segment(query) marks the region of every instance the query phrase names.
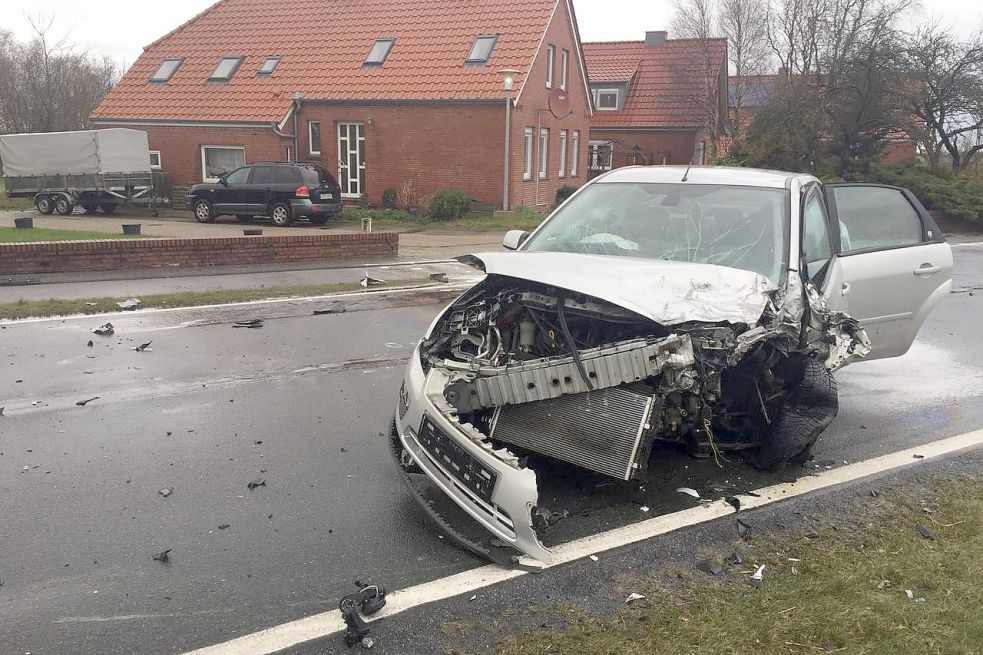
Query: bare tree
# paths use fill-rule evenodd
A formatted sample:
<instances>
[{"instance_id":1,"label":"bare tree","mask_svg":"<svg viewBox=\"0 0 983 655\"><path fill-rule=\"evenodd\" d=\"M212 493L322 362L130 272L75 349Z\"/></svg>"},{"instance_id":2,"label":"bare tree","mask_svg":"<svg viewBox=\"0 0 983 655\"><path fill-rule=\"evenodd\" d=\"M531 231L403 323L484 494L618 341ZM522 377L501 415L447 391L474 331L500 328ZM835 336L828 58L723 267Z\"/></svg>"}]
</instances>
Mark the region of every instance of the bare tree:
<instances>
[{"instance_id":1,"label":"bare tree","mask_svg":"<svg viewBox=\"0 0 983 655\"><path fill-rule=\"evenodd\" d=\"M743 110L746 102L752 101L755 87L749 84L747 78L764 73L768 68L771 57L768 41L768 5L766 0L720 0L718 21L721 33L728 41L728 53L731 73L734 77L729 94L729 103L732 108L731 124L732 134L735 141L742 137L744 122Z\"/></svg>"}]
</instances>

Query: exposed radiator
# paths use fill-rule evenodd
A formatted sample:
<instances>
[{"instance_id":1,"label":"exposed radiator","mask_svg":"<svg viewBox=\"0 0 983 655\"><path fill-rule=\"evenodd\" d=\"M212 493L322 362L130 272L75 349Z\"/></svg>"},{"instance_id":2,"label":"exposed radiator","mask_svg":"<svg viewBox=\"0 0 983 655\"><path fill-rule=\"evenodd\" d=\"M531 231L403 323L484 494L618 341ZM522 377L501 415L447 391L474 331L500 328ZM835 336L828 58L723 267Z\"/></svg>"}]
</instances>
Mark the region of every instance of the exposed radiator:
<instances>
[{"instance_id":1,"label":"exposed radiator","mask_svg":"<svg viewBox=\"0 0 983 655\"><path fill-rule=\"evenodd\" d=\"M648 449L643 447L643 434L649 427L653 406L653 398L622 386L548 400L501 407L496 410L491 431L491 438L622 480L627 480L648 462L638 462L639 456L647 457Z\"/></svg>"}]
</instances>

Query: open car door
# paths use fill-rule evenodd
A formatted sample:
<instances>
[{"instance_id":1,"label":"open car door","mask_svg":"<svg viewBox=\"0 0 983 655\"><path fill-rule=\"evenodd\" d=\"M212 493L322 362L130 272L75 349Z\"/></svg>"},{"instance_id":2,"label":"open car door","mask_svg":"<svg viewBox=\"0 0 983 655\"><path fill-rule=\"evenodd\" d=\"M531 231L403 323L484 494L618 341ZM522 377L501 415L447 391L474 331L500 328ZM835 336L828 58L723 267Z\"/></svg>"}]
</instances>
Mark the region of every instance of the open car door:
<instances>
[{"instance_id":1,"label":"open car door","mask_svg":"<svg viewBox=\"0 0 983 655\"><path fill-rule=\"evenodd\" d=\"M909 349L926 317L951 291L952 253L937 225L915 196L907 189L883 185L846 183L823 186L828 211L834 255L825 293L831 308L844 311L861 323L870 338L872 349L866 360L903 355Z\"/></svg>"}]
</instances>

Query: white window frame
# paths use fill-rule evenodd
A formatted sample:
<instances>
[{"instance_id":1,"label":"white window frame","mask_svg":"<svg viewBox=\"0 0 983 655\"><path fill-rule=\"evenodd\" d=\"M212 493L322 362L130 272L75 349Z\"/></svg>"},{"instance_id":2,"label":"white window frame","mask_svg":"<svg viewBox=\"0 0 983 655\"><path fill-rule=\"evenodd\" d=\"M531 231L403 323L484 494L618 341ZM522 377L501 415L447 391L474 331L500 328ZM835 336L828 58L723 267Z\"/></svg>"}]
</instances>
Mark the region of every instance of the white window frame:
<instances>
[{"instance_id":1,"label":"white window frame","mask_svg":"<svg viewBox=\"0 0 983 655\"><path fill-rule=\"evenodd\" d=\"M219 178L207 176L207 164L206 151L210 149L238 150L243 153L243 165L245 165L245 146L215 145L200 145L200 154L202 177L203 182L217 182Z\"/></svg>"},{"instance_id":2,"label":"white window frame","mask_svg":"<svg viewBox=\"0 0 983 655\"><path fill-rule=\"evenodd\" d=\"M313 145L313 126L316 124L318 128L319 136L319 142L323 137L323 132L321 132L319 120L308 120L308 136L309 154L313 156L321 156L321 149L314 150Z\"/></svg>"},{"instance_id":3,"label":"white window frame","mask_svg":"<svg viewBox=\"0 0 983 655\"><path fill-rule=\"evenodd\" d=\"M567 90L568 82L569 52L568 50L564 49L561 51L560 68L560 90Z\"/></svg>"},{"instance_id":4,"label":"white window frame","mask_svg":"<svg viewBox=\"0 0 983 655\"><path fill-rule=\"evenodd\" d=\"M244 60L244 56L240 55L230 55L221 57L207 80L209 82L218 83L229 82L236 73ZM232 62L228 73L224 75L219 75L220 70L226 62Z\"/></svg>"},{"instance_id":5,"label":"white window frame","mask_svg":"<svg viewBox=\"0 0 983 655\"><path fill-rule=\"evenodd\" d=\"M547 45L546 54L546 63L547 69L545 86L550 89L553 88L554 74L555 46L551 45Z\"/></svg>"},{"instance_id":6,"label":"white window frame","mask_svg":"<svg viewBox=\"0 0 983 655\"><path fill-rule=\"evenodd\" d=\"M274 73L282 58L281 56L271 55L264 58L263 62L257 70L255 75L258 77L270 77Z\"/></svg>"},{"instance_id":7,"label":"white window frame","mask_svg":"<svg viewBox=\"0 0 983 655\"><path fill-rule=\"evenodd\" d=\"M574 178L578 176L578 162L579 154L580 132L579 130L574 130L572 134L572 157L570 169L570 177Z\"/></svg>"},{"instance_id":8,"label":"white window frame","mask_svg":"<svg viewBox=\"0 0 983 655\"><path fill-rule=\"evenodd\" d=\"M559 135L559 146L558 157L559 161L558 170L558 177L563 178L566 176L566 168L567 146L568 133L566 129L561 129Z\"/></svg>"},{"instance_id":9,"label":"white window frame","mask_svg":"<svg viewBox=\"0 0 983 655\"><path fill-rule=\"evenodd\" d=\"M539 179L548 179L548 161L549 139L549 128L541 128L539 136Z\"/></svg>"},{"instance_id":10,"label":"white window frame","mask_svg":"<svg viewBox=\"0 0 983 655\"><path fill-rule=\"evenodd\" d=\"M162 170L162 163L161 152L158 150L149 150L150 160L150 166L151 170ZM153 162L156 157L156 164Z\"/></svg>"},{"instance_id":11,"label":"white window frame","mask_svg":"<svg viewBox=\"0 0 983 655\"><path fill-rule=\"evenodd\" d=\"M532 179L534 129L531 127L526 127L524 131L524 159L523 180L527 181Z\"/></svg>"},{"instance_id":12,"label":"white window frame","mask_svg":"<svg viewBox=\"0 0 983 655\"><path fill-rule=\"evenodd\" d=\"M615 111L620 108L621 100L621 91L617 88L598 88L593 91L595 95L595 106L598 111ZM615 107L602 107L599 102L602 95L608 95L613 93L615 96Z\"/></svg>"},{"instance_id":13,"label":"white window frame","mask_svg":"<svg viewBox=\"0 0 983 655\"><path fill-rule=\"evenodd\" d=\"M395 37L382 37L374 40L369 52L363 62L363 66L374 67L379 67L383 65L388 57L395 42ZM384 50L375 57L371 55L384 46Z\"/></svg>"},{"instance_id":14,"label":"white window frame","mask_svg":"<svg viewBox=\"0 0 983 655\"><path fill-rule=\"evenodd\" d=\"M492 54L497 43L498 33L494 34L478 34L472 42L466 55L465 64L487 64ZM491 44L485 57L477 57L477 48L479 41L490 41Z\"/></svg>"},{"instance_id":15,"label":"white window frame","mask_svg":"<svg viewBox=\"0 0 983 655\"><path fill-rule=\"evenodd\" d=\"M158 84L165 84L174 76L183 63L184 57L165 57L161 62L155 71L149 79L149 83ZM174 63L173 69L170 70L168 74L162 75L165 65L170 63Z\"/></svg>"},{"instance_id":16,"label":"white window frame","mask_svg":"<svg viewBox=\"0 0 983 655\"><path fill-rule=\"evenodd\" d=\"M365 178L366 162L362 161L365 157L365 123L345 121L336 123L335 133L337 142L338 156L338 182L342 189L342 198L360 198L365 192ZM342 177L342 163L347 159L348 163L347 173L348 181L344 183ZM357 192L351 192L352 186L357 187ZM353 171L355 176L353 186L352 179ZM343 145L348 148L347 154L344 150ZM355 135L353 144L352 137L353 131ZM342 133L346 133L344 139Z\"/></svg>"}]
</instances>

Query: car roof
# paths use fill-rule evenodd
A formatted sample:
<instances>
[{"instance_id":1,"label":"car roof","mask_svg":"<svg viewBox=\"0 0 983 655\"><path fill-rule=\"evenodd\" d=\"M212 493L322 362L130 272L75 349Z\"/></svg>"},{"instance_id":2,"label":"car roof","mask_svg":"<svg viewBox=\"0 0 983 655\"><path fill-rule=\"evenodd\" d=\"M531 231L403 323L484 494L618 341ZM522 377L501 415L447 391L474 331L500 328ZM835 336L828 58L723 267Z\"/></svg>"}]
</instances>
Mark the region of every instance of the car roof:
<instances>
[{"instance_id":1,"label":"car roof","mask_svg":"<svg viewBox=\"0 0 983 655\"><path fill-rule=\"evenodd\" d=\"M731 167L691 166L686 177L687 183L696 184L765 187L790 189L794 180L798 179L802 185L818 179L808 174L749 168ZM595 183L615 183L619 182L640 183L681 183L688 167L682 166L630 166L615 169L597 178Z\"/></svg>"}]
</instances>

